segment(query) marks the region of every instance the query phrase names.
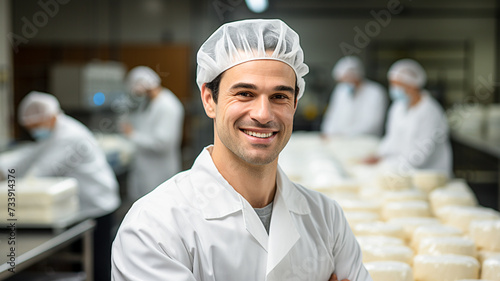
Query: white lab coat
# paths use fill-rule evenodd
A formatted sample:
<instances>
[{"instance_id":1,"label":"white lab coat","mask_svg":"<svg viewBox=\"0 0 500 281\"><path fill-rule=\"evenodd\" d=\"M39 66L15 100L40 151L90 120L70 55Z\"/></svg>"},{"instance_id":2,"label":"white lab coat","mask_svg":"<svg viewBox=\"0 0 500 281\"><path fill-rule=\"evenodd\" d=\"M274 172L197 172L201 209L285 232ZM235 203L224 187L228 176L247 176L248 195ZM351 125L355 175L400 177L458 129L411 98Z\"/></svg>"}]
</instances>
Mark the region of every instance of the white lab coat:
<instances>
[{"instance_id":1,"label":"white lab coat","mask_svg":"<svg viewBox=\"0 0 500 281\"><path fill-rule=\"evenodd\" d=\"M389 110L386 130L386 134L382 140L378 151L378 155L383 158L382 165L386 165L397 172L406 173L410 172L415 169L424 169L440 171L452 176L452 154L448 134L449 130L445 113L439 104L432 98L428 92L424 90L420 102L413 107L408 108L400 102L394 102Z\"/></svg>"},{"instance_id":2,"label":"white lab coat","mask_svg":"<svg viewBox=\"0 0 500 281\"><path fill-rule=\"evenodd\" d=\"M184 109L182 104L176 96L168 89L163 89L155 99L148 103L143 103L131 117L131 121L134 129L130 139L135 146L135 152L130 171L129 182L128 195L131 200L137 199L150 191L169 178L182 170L181 147L184 113Z\"/></svg>"},{"instance_id":3,"label":"white lab coat","mask_svg":"<svg viewBox=\"0 0 500 281\"><path fill-rule=\"evenodd\" d=\"M59 114L53 132L49 138L38 142L25 149L26 153L20 158L1 164L5 168L16 168L17 176L60 177L72 177L77 180L81 215L85 217L99 217L110 213L117 209L120 203L117 180L103 153L91 132L82 124L76 120L64 114Z\"/></svg>"},{"instance_id":4,"label":"white lab coat","mask_svg":"<svg viewBox=\"0 0 500 281\"><path fill-rule=\"evenodd\" d=\"M368 135L381 136L382 134L387 104L387 99L383 87L378 83L368 80L364 80L353 96L352 94L345 90L345 88L336 86L331 96L328 108L324 115L321 127L321 133L328 135L342 135L347 136Z\"/></svg>"},{"instance_id":5,"label":"white lab coat","mask_svg":"<svg viewBox=\"0 0 500 281\"><path fill-rule=\"evenodd\" d=\"M274 201L269 236L252 206L238 193L229 184L217 170L206 148L195 161L192 169L178 174L135 203L124 219L119 229L112 248L112 280L140 280L213 281L248 280L327 281L334 271L340 279L348 278L353 281L372 280L362 264L362 253L338 203L321 194L292 183L279 168L277 178L277 189Z\"/></svg>"}]
</instances>

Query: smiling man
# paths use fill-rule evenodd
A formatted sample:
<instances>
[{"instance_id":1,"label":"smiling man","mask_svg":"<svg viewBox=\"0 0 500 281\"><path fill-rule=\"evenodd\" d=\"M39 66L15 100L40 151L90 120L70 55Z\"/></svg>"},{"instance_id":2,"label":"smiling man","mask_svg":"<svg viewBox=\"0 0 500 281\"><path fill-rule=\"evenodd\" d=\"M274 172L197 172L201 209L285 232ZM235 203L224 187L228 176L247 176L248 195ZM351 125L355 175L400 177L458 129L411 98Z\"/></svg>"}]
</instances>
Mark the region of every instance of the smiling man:
<instances>
[{"instance_id":1,"label":"smiling man","mask_svg":"<svg viewBox=\"0 0 500 281\"><path fill-rule=\"evenodd\" d=\"M305 86L304 77L309 69L304 63L298 35L280 20L244 20L223 25L203 44L198 53L197 79L205 112L214 121L214 144L205 148L197 158L191 169L175 176L135 203L121 225L113 246L113 280L164 280L189 281L303 280L319 281L338 280L372 280L363 266L361 252L338 204L322 195L291 182L278 166L278 156L292 134L294 113Z\"/></svg>"}]
</instances>

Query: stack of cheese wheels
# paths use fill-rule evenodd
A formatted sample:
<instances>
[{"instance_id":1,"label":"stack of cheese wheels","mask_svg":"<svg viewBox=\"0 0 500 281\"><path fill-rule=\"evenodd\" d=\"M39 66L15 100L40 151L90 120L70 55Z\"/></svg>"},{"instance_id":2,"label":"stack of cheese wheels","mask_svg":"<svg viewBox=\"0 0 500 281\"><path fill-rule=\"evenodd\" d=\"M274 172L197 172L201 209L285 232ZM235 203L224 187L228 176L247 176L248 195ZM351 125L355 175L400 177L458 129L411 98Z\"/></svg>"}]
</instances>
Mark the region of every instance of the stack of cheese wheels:
<instances>
[{"instance_id":1,"label":"stack of cheese wheels","mask_svg":"<svg viewBox=\"0 0 500 281\"><path fill-rule=\"evenodd\" d=\"M355 227L357 224L361 223L379 221L381 219L379 214L374 212L351 211L350 211L345 211L344 214L351 228Z\"/></svg>"},{"instance_id":2,"label":"stack of cheese wheels","mask_svg":"<svg viewBox=\"0 0 500 281\"><path fill-rule=\"evenodd\" d=\"M471 238L475 241L477 247L481 250L496 252L500 252L500 220L485 220L483 221L472 221L469 226L469 234Z\"/></svg>"},{"instance_id":3,"label":"stack of cheese wheels","mask_svg":"<svg viewBox=\"0 0 500 281\"><path fill-rule=\"evenodd\" d=\"M440 188L432 191L429 195L429 200L433 211L437 210L443 207L452 205L455 206L477 206L477 201L474 195L470 192L463 190L451 188Z\"/></svg>"},{"instance_id":4,"label":"stack of cheese wheels","mask_svg":"<svg viewBox=\"0 0 500 281\"><path fill-rule=\"evenodd\" d=\"M382 208L382 216L384 220L389 220L393 218L408 217L430 217L431 215L429 204L425 201L405 201L403 202L392 202L384 204Z\"/></svg>"},{"instance_id":5,"label":"stack of cheese wheels","mask_svg":"<svg viewBox=\"0 0 500 281\"><path fill-rule=\"evenodd\" d=\"M459 237L463 235L462 231L454 227L444 225L439 223L437 224L427 225L423 225L416 228L412 235L411 242L411 247L418 251L421 240L430 237L449 237L454 236Z\"/></svg>"},{"instance_id":6,"label":"stack of cheese wheels","mask_svg":"<svg viewBox=\"0 0 500 281\"><path fill-rule=\"evenodd\" d=\"M427 199L427 195L420 191L415 189L407 189L409 190L393 191L388 191L384 193L383 192L382 198L385 204L393 202L419 201L426 201Z\"/></svg>"},{"instance_id":7,"label":"stack of cheese wheels","mask_svg":"<svg viewBox=\"0 0 500 281\"><path fill-rule=\"evenodd\" d=\"M411 267L407 264L402 262L392 261L378 261L374 262L368 262L364 264L370 275L374 281L414 281L413 277L413 273Z\"/></svg>"},{"instance_id":8,"label":"stack of cheese wheels","mask_svg":"<svg viewBox=\"0 0 500 281\"><path fill-rule=\"evenodd\" d=\"M437 188L442 187L447 184L448 178L444 173L436 171L428 170L418 170L413 173L411 178L413 185L424 192L428 193Z\"/></svg>"},{"instance_id":9,"label":"stack of cheese wheels","mask_svg":"<svg viewBox=\"0 0 500 281\"><path fill-rule=\"evenodd\" d=\"M403 227L399 225L382 222L369 222L367 223L359 223L352 229L355 235L369 235L386 236L393 237L405 240L405 235Z\"/></svg>"},{"instance_id":10,"label":"stack of cheese wheels","mask_svg":"<svg viewBox=\"0 0 500 281\"><path fill-rule=\"evenodd\" d=\"M361 246L363 257L363 262L384 261L396 261L403 262L407 264L411 265L414 254L413 250L408 247L404 245L381 245L379 246Z\"/></svg>"},{"instance_id":11,"label":"stack of cheese wheels","mask_svg":"<svg viewBox=\"0 0 500 281\"><path fill-rule=\"evenodd\" d=\"M481 279L500 280L500 255L499 255L492 257L485 260L482 264L481 275Z\"/></svg>"},{"instance_id":12,"label":"stack of cheese wheels","mask_svg":"<svg viewBox=\"0 0 500 281\"><path fill-rule=\"evenodd\" d=\"M414 259L413 269L415 281L453 281L461 279L475 279L479 278L479 270L480 266L478 261L474 257L459 255L417 255Z\"/></svg>"},{"instance_id":13,"label":"stack of cheese wheels","mask_svg":"<svg viewBox=\"0 0 500 281\"><path fill-rule=\"evenodd\" d=\"M394 237L384 236L361 235L360 235L357 235L356 238L358 242L358 243L361 247L376 246L401 246L405 245L405 243L402 239Z\"/></svg>"},{"instance_id":14,"label":"stack of cheese wheels","mask_svg":"<svg viewBox=\"0 0 500 281\"><path fill-rule=\"evenodd\" d=\"M397 173L395 173L388 171L382 172L377 176L376 182L376 186L381 189L389 191L407 190L412 188L411 177L408 175L404 175Z\"/></svg>"},{"instance_id":15,"label":"stack of cheese wheels","mask_svg":"<svg viewBox=\"0 0 500 281\"><path fill-rule=\"evenodd\" d=\"M446 224L456 227L460 229L464 232L468 232L470 223L477 220L500 220L500 213L492 209L483 207L454 206L447 206L437 210L437 214L440 219Z\"/></svg>"},{"instance_id":16,"label":"stack of cheese wheels","mask_svg":"<svg viewBox=\"0 0 500 281\"><path fill-rule=\"evenodd\" d=\"M337 201L344 211L361 212L371 212L375 213L380 214L382 206L382 203L378 201L373 200L353 199L339 199L341 200L337 200Z\"/></svg>"},{"instance_id":17,"label":"stack of cheese wheels","mask_svg":"<svg viewBox=\"0 0 500 281\"><path fill-rule=\"evenodd\" d=\"M403 228L405 236L405 241L409 243L410 242L414 232L418 227L426 225L436 225L440 224L440 222L437 218L429 217L401 217L399 218L395 218L388 221L387 222L391 224L399 225Z\"/></svg>"},{"instance_id":18,"label":"stack of cheese wheels","mask_svg":"<svg viewBox=\"0 0 500 281\"><path fill-rule=\"evenodd\" d=\"M449 237L428 237L421 240L419 244L418 250L418 254L423 255L439 255L450 254L463 255L467 256L476 257L476 250L475 246L474 241L468 238L462 237L451 236Z\"/></svg>"}]
</instances>

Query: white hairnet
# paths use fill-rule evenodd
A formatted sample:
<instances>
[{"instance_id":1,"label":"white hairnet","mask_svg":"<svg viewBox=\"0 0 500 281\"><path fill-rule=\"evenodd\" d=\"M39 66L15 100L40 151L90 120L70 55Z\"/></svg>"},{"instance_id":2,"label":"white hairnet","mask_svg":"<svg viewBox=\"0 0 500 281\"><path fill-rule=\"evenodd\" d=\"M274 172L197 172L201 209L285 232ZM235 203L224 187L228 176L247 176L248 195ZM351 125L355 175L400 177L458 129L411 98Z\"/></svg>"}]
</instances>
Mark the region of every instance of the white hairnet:
<instances>
[{"instance_id":1,"label":"white hairnet","mask_svg":"<svg viewBox=\"0 0 500 281\"><path fill-rule=\"evenodd\" d=\"M364 69L363 65L361 61L358 57L352 56L347 56L340 59L336 64L332 71L332 77L338 81L347 75L350 75L360 79L364 77Z\"/></svg>"},{"instance_id":2,"label":"white hairnet","mask_svg":"<svg viewBox=\"0 0 500 281\"><path fill-rule=\"evenodd\" d=\"M20 124L24 126L33 124L47 120L53 116L57 115L61 112L60 105L57 99L52 95L45 93L33 91L24 97L19 106L18 117Z\"/></svg>"},{"instance_id":3,"label":"white hairnet","mask_svg":"<svg viewBox=\"0 0 500 281\"><path fill-rule=\"evenodd\" d=\"M410 59L401 59L394 63L390 68L388 72L388 80L395 80L409 85L414 86L421 88L425 85L427 79L426 72L420 64L414 60Z\"/></svg>"},{"instance_id":4,"label":"white hairnet","mask_svg":"<svg viewBox=\"0 0 500 281\"><path fill-rule=\"evenodd\" d=\"M134 92L137 91L141 91L148 90L156 88L161 85L161 80L157 73L150 68L145 66L137 66L131 70L127 76L126 82L129 89Z\"/></svg>"},{"instance_id":5,"label":"white hairnet","mask_svg":"<svg viewBox=\"0 0 500 281\"><path fill-rule=\"evenodd\" d=\"M282 21L277 19L271 20L253 19L233 22L225 24L215 31L203 44L200 48L197 54L197 83L200 89L204 83L210 82L226 70L234 66L248 61L262 59L269 59L281 61L289 65L295 72L299 89L298 99L302 96L305 86L305 82L303 78L309 71L308 67L304 62L304 56L302 48L300 47L298 34L294 31Z\"/></svg>"}]
</instances>

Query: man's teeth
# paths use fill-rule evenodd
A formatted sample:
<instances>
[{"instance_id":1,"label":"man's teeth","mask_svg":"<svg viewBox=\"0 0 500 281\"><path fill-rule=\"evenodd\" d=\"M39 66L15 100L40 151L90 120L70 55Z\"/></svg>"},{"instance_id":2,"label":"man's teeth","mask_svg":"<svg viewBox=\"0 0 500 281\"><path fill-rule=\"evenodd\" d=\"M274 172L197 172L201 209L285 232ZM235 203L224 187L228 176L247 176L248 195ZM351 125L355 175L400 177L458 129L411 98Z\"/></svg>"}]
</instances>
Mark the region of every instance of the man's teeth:
<instances>
[{"instance_id":1,"label":"man's teeth","mask_svg":"<svg viewBox=\"0 0 500 281\"><path fill-rule=\"evenodd\" d=\"M244 133L248 135L260 138L267 138L273 135L273 133L272 132L268 133L261 133L245 130L244 129Z\"/></svg>"}]
</instances>

